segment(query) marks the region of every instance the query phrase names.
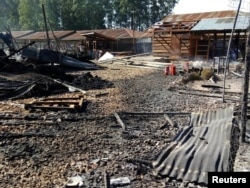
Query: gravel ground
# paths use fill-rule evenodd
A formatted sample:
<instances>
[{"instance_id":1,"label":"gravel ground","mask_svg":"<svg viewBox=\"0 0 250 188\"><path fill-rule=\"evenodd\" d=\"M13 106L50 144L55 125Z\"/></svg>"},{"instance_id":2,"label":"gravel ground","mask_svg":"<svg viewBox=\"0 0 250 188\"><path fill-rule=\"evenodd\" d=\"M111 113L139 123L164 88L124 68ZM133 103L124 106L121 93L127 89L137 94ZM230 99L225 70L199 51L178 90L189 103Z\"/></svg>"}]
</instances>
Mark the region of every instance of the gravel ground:
<instances>
[{"instance_id":1,"label":"gravel ground","mask_svg":"<svg viewBox=\"0 0 250 188\"><path fill-rule=\"evenodd\" d=\"M33 100L33 98L1 102L1 114L12 116L16 115L15 119L24 120L18 123L1 123L0 128L0 187L16 187L35 188L64 187L68 182L69 178L79 176L84 179L82 187L108 187L106 177L112 179L122 177L129 177L130 183L126 187L136 188L161 187L180 187L180 184L173 182L169 183L153 176L148 164L166 144L172 138L176 135L180 127L188 122L188 116L174 116L173 121L177 123L179 127L172 127L164 126L165 121L161 112L185 112L190 113L208 109L225 108L237 102L231 100L223 104L220 99L212 97L205 97L188 94L181 94L178 90L197 89L199 84L191 83L184 85L181 81L183 77L179 75L173 76L165 76L162 69L135 67L118 64L105 64L103 70L90 71L93 76L97 76L110 83L108 87L99 89L88 89L88 93L85 97L86 108L83 112L51 111L39 111L31 112L23 109L22 104ZM241 144L235 164L235 171L249 170L246 165L250 166L249 154L250 148L248 144ZM68 93L57 95L61 97L78 96L79 93ZM125 130L114 116L116 112L126 127ZM139 112L153 114L147 115L135 115ZM73 73L80 75L85 71Z\"/></svg>"}]
</instances>

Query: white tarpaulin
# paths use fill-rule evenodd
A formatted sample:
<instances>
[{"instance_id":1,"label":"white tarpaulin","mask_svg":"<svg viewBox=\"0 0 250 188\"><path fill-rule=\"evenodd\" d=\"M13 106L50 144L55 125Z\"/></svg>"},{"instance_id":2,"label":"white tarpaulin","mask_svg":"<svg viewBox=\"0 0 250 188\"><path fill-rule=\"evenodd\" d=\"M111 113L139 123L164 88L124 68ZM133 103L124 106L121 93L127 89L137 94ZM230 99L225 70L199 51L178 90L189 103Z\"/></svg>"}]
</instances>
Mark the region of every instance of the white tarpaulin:
<instances>
[{"instance_id":1,"label":"white tarpaulin","mask_svg":"<svg viewBox=\"0 0 250 188\"><path fill-rule=\"evenodd\" d=\"M113 59L114 55L110 54L112 53L107 52L97 60L99 61L99 62L108 60Z\"/></svg>"}]
</instances>

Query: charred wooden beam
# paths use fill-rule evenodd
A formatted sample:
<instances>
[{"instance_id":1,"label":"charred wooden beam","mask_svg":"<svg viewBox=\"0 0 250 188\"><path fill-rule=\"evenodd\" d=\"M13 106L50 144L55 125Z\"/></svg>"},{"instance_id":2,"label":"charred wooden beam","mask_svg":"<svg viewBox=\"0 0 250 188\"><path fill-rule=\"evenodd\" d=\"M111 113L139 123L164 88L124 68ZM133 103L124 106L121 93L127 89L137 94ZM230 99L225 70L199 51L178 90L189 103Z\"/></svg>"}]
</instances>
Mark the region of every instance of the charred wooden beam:
<instances>
[{"instance_id":1,"label":"charred wooden beam","mask_svg":"<svg viewBox=\"0 0 250 188\"><path fill-rule=\"evenodd\" d=\"M137 115L142 116L148 116L155 115L153 116L158 115L165 115L163 114L172 115L183 115L181 116L191 115L191 113L189 112L122 112L122 114L126 115L135 116L139 116Z\"/></svg>"},{"instance_id":2,"label":"charred wooden beam","mask_svg":"<svg viewBox=\"0 0 250 188\"><path fill-rule=\"evenodd\" d=\"M17 53L31 45L32 45L36 42L34 41L31 42L19 49L12 52L7 56L5 56L4 55L3 60L5 60Z\"/></svg>"}]
</instances>

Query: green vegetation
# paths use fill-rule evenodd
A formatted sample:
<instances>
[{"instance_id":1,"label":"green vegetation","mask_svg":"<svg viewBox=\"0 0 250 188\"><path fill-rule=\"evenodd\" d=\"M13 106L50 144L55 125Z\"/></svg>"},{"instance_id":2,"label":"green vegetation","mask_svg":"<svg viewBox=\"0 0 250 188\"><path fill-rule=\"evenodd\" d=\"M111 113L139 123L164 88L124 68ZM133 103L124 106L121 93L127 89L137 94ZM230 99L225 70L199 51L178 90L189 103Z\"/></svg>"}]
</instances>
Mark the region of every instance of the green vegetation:
<instances>
[{"instance_id":1,"label":"green vegetation","mask_svg":"<svg viewBox=\"0 0 250 188\"><path fill-rule=\"evenodd\" d=\"M189 73L189 74L184 76L182 80L182 83L186 84L191 81L200 80L202 80L202 78L199 73L195 72L193 72Z\"/></svg>"},{"instance_id":2,"label":"green vegetation","mask_svg":"<svg viewBox=\"0 0 250 188\"><path fill-rule=\"evenodd\" d=\"M44 21L43 17L42 4L44 5L47 18L53 30L79 30L94 29L117 28L132 28L136 30L144 30L170 13L174 7L178 0L1 0L0 5L1 9L0 14L0 23L1 21L0 29L1 31L5 30L5 27L9 27L12 30L25 30L44 31Z\"/></svg>"},{"instance_id":3,"label":"green vegetation","mask_svg":"<svg viewBox=\"0 0 250 188\"><path fill-rule=\"evenodd\" d=\"M201 73L201 78L204 80L209 80L213 75L214 77L214 71L210 69L203 69Z\"/></svg>"},{"instance_id":4,"label":"green vegetation","mask_svg":"<svg viewBox=\"0 0 250 188\"><path fill-rule=\"evenodd\" d=\"M189 73L183 77L182 82L182 83L186 84L191 81L200 80L208 80L213 76L215 76L217 80L219 79L214 73L214 71L210 69L204 69L200 72L193 72Z\"/></svg>"}]
</instances>

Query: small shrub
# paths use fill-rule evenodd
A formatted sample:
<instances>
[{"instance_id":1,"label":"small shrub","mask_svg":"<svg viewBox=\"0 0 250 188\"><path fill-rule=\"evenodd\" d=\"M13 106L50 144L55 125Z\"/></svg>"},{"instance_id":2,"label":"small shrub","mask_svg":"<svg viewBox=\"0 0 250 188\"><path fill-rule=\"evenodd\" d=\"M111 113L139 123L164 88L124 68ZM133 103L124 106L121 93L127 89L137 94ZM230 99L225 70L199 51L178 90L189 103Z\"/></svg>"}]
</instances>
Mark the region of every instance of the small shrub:
<instances>
[{"instance_id":1,"label":"small shrub","mask_svg":"<svg viewBox=\"0 0 250 188\"><path fill-rule=\"evenodd\" d=\"M205 80L209 80L213 75L214 77L214 73L213 70L209 69L203 69L201 73L201 78Z\"/></svg>"},{"instance_id":2,"label":"small shrub","mask_svg":"<svg viewBox=\"0 0 250 188\"><path fill-rule=\"evenodd\" d=\"M187 76L182 79L182 82L185 84L189 83L187 82L198 80L202 80L201 75L200 77L199 73L195 72L193 72L187 75Z\"/></svg>"}]
</instances>

